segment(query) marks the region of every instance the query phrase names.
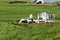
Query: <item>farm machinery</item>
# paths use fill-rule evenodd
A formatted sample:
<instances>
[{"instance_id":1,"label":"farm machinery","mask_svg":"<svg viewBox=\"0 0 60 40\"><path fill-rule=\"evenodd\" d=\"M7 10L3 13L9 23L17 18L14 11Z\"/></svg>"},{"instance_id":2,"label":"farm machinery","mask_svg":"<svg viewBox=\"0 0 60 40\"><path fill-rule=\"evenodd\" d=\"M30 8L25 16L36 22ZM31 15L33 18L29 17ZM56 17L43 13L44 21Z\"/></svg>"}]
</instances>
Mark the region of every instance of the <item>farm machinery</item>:
<instances>
[{"instance_id":1,"label":"farm machinery","mask_svg":"<svg viewBox=\"0 0 60 40\"><path fill-rule=\"evenodd\" d=\"M55 14L48 14L45 12L41 12L43 13L39 13L37 16L37 19L33 19L33 15L31 13L27 19L23 19L13 22L13 24L32 24L33 23L38 24L43 22L44 23L53 23L57 21L56 19L55 21Z\"/></svg>"}]
</instances>

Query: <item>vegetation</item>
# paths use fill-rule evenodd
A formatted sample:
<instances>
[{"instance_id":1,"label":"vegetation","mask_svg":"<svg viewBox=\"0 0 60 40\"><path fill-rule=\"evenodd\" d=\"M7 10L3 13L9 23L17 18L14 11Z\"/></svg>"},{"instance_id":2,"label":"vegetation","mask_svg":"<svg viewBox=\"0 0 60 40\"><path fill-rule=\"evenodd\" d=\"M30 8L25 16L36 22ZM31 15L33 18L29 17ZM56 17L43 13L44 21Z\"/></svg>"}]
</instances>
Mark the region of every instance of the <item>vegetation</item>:
<instances>
[{"instance_id":1,"label":"vegetation","mask_svg":"<svg viewBox=\"0 0 60 40\"><path fill-rule=\"evenodd\" d=\"M44 23L38 24L30 24L26 25L28 24L21 25L23 24L17 25L12 24L12 22L16 20L20 20L22 18L26 18L30 15L28 14L33 14L33 15L36 20L36 16L37 14L42 12L53 13L56 15L56 19L60 19L60 6L46 6L34 5L30 5L16 4L0 4L0 40L58 40L55 38L60 38L60 23L48 24L42 24Z\"/></svg>"},{"instance_id":2,"label":"vegetation","mask_svg":"<svg viewBox=\"0 0 60 40\"><path fill-rule=\"evenodd\" d=\"M28 3L24 1L12 1L8 3L11 3L9 4L18 3Z\"/></svg>"},{"instance_id":3,"label":"vegetation","mask_svg":"<svg viewBox=\"0 0 60 40\"><path fill-rule=\"evenodd\" d=\"M0 2L5 2L14 1L18 1L16 0L0 0ZM20 1L32 2L34 0L17 0Z\"/></svg>"}]
</instances>

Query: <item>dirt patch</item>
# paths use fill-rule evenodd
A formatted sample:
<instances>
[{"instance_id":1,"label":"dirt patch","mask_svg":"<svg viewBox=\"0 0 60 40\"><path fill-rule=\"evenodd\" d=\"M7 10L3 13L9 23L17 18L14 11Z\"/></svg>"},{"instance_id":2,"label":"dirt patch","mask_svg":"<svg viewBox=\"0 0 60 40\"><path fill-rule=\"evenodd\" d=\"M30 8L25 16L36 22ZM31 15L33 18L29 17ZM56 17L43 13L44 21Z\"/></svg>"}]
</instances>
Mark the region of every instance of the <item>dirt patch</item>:
<instances>
[{"instance_id":1,"label":"dirt patch","mask_svg":"<svg viewBox=\"0 0 60 40\"><path fill-rule=\"evenodd\" d=\"M60 21L60 20L56 20L53 22L55 22L59 23Z\"/></svg>"}]
</instances>

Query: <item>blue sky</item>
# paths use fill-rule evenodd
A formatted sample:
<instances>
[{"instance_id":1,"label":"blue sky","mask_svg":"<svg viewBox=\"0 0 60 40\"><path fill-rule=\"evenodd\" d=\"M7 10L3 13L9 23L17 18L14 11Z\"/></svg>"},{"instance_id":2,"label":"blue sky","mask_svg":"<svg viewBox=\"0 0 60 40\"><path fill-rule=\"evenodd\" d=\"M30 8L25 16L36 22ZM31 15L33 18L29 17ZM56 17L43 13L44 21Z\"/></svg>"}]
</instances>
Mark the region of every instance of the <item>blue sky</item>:
<instances>
[{"instance_id":1,"label":"blue sky","mask_svg":"<svg viewBox=\"0 0 60 40\"><path fill-rule=\"evenodd\" d=\"M43 0L46 2L51 2L60 1L60 0Z\"/></svg>"}]
</instances>

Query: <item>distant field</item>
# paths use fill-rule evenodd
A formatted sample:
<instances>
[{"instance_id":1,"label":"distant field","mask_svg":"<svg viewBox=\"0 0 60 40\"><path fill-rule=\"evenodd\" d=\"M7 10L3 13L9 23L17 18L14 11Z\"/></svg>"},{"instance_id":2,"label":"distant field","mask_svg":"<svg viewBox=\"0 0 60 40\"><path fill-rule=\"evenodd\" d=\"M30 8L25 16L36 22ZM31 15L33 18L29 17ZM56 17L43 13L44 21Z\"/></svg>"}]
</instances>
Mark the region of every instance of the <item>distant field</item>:
<instances>
[{"instance_id":1,"label":"distant field","mask_svg":"<svg viewBox=\"0 0 60 40\"><path fill-rule=\"evenodd\" d=\"M59 37L60 39L60 23L48 24L41 24L43 23L39 24L35 24L21 25L14 25L10 23L16 20L18 20L22 18L28 18L29 14L33 14L34 18L36 19L37 14L42 12L53 13L56 15L56 19L60 19L60 6L47 6L33 5L29 5L15 4L0 4L0 40L56 40L54 39Z\"/></svg>"},{"instance_id":2,"label":"distant field","mask_svg":"<svg viewBox=\"0 0 60 40\"><path fill-rule=\"evenodd\" d=\"M0 0L0 2L4 2L13 1L24 1L29 2L33 2L33 0Z\"/></svg>"}]
</instances>

